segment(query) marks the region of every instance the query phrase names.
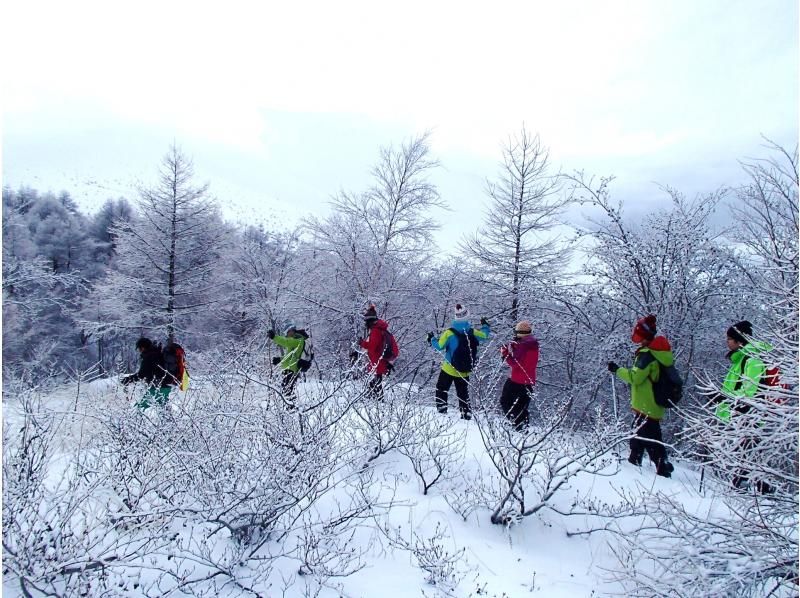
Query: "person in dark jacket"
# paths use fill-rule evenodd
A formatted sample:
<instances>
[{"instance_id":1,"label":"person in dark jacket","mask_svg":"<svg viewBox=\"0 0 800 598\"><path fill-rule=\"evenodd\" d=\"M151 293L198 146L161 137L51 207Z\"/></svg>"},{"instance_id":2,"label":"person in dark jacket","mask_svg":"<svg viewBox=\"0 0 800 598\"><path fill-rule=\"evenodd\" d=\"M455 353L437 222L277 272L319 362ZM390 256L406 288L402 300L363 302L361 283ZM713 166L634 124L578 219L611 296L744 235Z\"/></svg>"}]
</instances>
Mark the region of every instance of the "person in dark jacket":
<instances>
[{"instance_id":1,"label":"person in dark jacket","mask_svg":"<svg viewBox=\"0 0 800 598\"><path fill-rule=\"evenodd\" d=\"M369 364L369 371L372 375L368 383L368 395L379 401L383 400L384 395L383 386L383 377L392 370L392 362L399 354L399 349L393 336L388 331L388 322L378 318L375 306L370 304L363 313L363 317L368 333L367 338L359 340L359 346L366 351Z\"/></svg>"},{"instance_id":2,"label":"person in dark jacket","mask_svg":"<svg viewBox=\"0 0 800 598\"><path fill-rule=\"evenodd\" d=\"M141 336L136 343L136 348L139 352L141 363L137 373L125 377L120 381L124 386L140 380L147 383L147 390L136 406L143 410L148 408L153 400L160 406L165 406L172 388L170 381L170 377L166 371L161 348L157 346L149 339Z\"/></svg>"},{"instance_id":3,"label":"person in dark jacket","mask_svg":"<svg viewBox=\"0 0 800 598\"><path fill-rule=\"evenodd\" d=\"M506 364L510 366L510 376L506 381L503 388L500 401L502 410L505 415L513 424L517 430L522 430L530 423L529 406L534 385L536 381L536 370L539 358L539 342L532 334L532 328L529 321L521 321L514 327L514 340L510 343L501 347L501 356Z\"/></svg>"},{"instance_id":4,"label":"person in dark jacket","mask_svg":"<svg viewBox=\"0 0 800 598\"><path fill-rule=\"evenodd\" d=\"M645 449L656 468L657 475L669 478L675 467L668 461L666 449L663 443L660 422L665 412L664 408L656 403L652 384L657 381L661 373L660 365L668 368L675 362L669 341L663 336L656 336L656 316L651 314L636 321L631 338L632 342L640 345L636 351L632 367L621 367L612 361L608 363L609 371L631 387L631 406L634 413L633 431L634 435L630 441L630 453L628 460L632 465L640 466Z\"/></svg>"}]
</instances>

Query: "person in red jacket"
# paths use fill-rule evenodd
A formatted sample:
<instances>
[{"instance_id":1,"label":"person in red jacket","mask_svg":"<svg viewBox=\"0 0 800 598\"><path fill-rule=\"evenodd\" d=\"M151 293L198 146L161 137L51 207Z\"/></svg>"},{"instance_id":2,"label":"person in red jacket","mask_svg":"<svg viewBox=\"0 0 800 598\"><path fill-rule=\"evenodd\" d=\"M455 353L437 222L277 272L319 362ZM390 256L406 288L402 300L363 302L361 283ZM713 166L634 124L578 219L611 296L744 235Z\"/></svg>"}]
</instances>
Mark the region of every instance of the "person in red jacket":
<instances>
[{"instance_id":1,"label":"person in red jacket","mask_svg":"<svg viewBox=\"0 0 800 598\"><path fill-rule=\"evenodd\" d=\"M521 321L514 327L514 340L510 343L501 347L501 357L510 367L510 377L506 381L502 391L500 402L503 412L517 430L523 430L529 423L529 405L534 385L536 381L536 370L539 358L539 342L532 334L532 328L529 321Z\"/></svg>"},{"instance_id":2,"label":"person in red jacket","mask_svg":"<svg viewBox=\"0 0 800 598\"><path fill-rule=\"evenodd\" d=\"M368 383L368 394L380 402L383 398L383 377L392 369L394 361L399 354L398 347L393 335L388 331L388 323L377 317L375 305L370 304L363 314L365 324L369 332L367 338L359 341L360 347L366 350L369 363L369 371L372 375Z\"/></svg>"}]
</instances>

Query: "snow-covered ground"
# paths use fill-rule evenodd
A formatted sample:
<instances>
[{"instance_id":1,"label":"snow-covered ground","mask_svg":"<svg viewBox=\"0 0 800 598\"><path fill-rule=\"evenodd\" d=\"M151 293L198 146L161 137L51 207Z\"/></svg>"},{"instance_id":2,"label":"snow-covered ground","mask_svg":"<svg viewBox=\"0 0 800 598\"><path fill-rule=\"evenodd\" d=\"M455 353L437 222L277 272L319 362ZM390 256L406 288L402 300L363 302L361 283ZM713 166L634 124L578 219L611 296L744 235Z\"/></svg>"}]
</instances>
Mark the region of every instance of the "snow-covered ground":
<instances>
[{"instance_id":1,"label":"snow-covered ground","mask_svg":"<svg viewBox=\"0 0 800 598\"><path fill-rule=\"evenodd\" d=\"M716 508L713 490L699 495L700 474L695 465L675 459L673 479L658 478L651 463L638 468L625 462L626 446L618 446L601 475L581 473L570 479L547 503L551 506L508 526L491 524L488 508L471 507L467 481L489 475L492 469L479 428L480 421L460 421L454 408L447 416L435 413L431 404L417 402L417 416L423 421L445 422L461 453L453 458L454 467L424 495L410 459L394 448L363 464L357 455L341 474L354 479L353 470L370 484L375 512L342 532L349 538L336 549L358 554L356 571L340 577L306 571L298 559L285 556L286 547L268 540L259 555L283 555L270 560L272 569L266 580L243 571L258 566L252 559L242 570L243 586L194 584L191 591L198 595L325 596L362 597L385 596L407 597L434 596L510 597L536 595L554 598L624 593L613 573L619 569L615 535L604 531L581 533L603 525L599 518L584 513L593 506L619 504L622 494L648 490L666 493L693 512ZM133 397L113 380L98 380L77 388L74 384L42 397L41 408L58 416L48 471L55 483L76 457L76 446L92 447L91 439L118 414L133 414ZM120 567L117 584L102 595L138 596L156 576L141 568L143 563L169 568L186 543L162 544L150 555L143 555L137 567ZM168 409L175 414L185 413L218 391L211 383L195 379L189 392L172 398ZM304 513L321 514L351 504L354 483L338 485ZM24 418L20 403L12 396L4 402L5 451L12 450ZM209 527L184 518L167 523L161 532L166 538L174 529L187 528L209 540ZM301 409L322 391L314 382L299 385ZM5 573L3 588L6 596L23 596L14 574ZM151 407L144 425L158 428L169 416ZM250 402L269 394L268 387L248 389ZM298 532L282 539L280 543L300 545ZM213 551L232 539L217 533ZM408 396L408 388L397 387L391 392ZM156 586L150 586L146 595L160 595Z\"/></svg>"}]
</instances>

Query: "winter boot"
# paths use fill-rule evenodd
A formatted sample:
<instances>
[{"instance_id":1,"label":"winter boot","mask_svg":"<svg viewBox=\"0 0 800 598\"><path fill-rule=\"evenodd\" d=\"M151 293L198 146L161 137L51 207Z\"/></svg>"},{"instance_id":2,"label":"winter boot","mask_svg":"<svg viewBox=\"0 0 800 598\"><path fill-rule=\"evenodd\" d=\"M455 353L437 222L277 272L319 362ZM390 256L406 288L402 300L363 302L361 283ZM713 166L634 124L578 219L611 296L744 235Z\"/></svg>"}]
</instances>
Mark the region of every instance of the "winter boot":
<instances>
[{"instance_id":1,"label":"winter boot","mask_svg":"<svg viewBox=\"0 0 800 598\"><path fill-rule=\"evenodd\" d=\"M674 470L674 466L668 462L661 462L658 467L656 471L657 475L668 478L671 478L671 474Z\"/></svg>"}]
</instances>

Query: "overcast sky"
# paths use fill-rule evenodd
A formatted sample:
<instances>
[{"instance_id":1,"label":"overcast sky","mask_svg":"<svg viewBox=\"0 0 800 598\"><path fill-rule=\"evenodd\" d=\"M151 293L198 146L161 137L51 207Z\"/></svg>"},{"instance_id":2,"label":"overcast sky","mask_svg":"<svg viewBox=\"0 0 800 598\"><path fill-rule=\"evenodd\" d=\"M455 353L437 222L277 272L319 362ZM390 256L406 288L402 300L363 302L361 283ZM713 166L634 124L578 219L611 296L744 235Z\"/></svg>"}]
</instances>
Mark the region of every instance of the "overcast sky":
<instances>
[{"instance_id":1,"label":"overcast sky","mask_svg":"<svg viewBox=\"0 0 800 598\"><path fill-rule=\"evenodd\" d=\"M523 124L540 134L556 167L618 177L613 191L635 212L649 208L660 194L654 182L675 186L690 195L741 181L737 160L763 154L761 134L793 147L798 135L798 9L796 0L613 1L435 2L218 2L211 6L195 2L8 2L2 5L3 184L69 192L89 211L108 197L133 196L132 185L153 178L159 161L174 139L194 159L199 181L208 181L230 219L271 218L273 225L294 222L306 213L326 213L328 199L340 189L364 190L380 147L432 129L432 150L443 166L434 178L454 212L440 215L453 240L479 224L485 207L484 181L495 174L501 143Z\"/></svg>"}]
</instances>

